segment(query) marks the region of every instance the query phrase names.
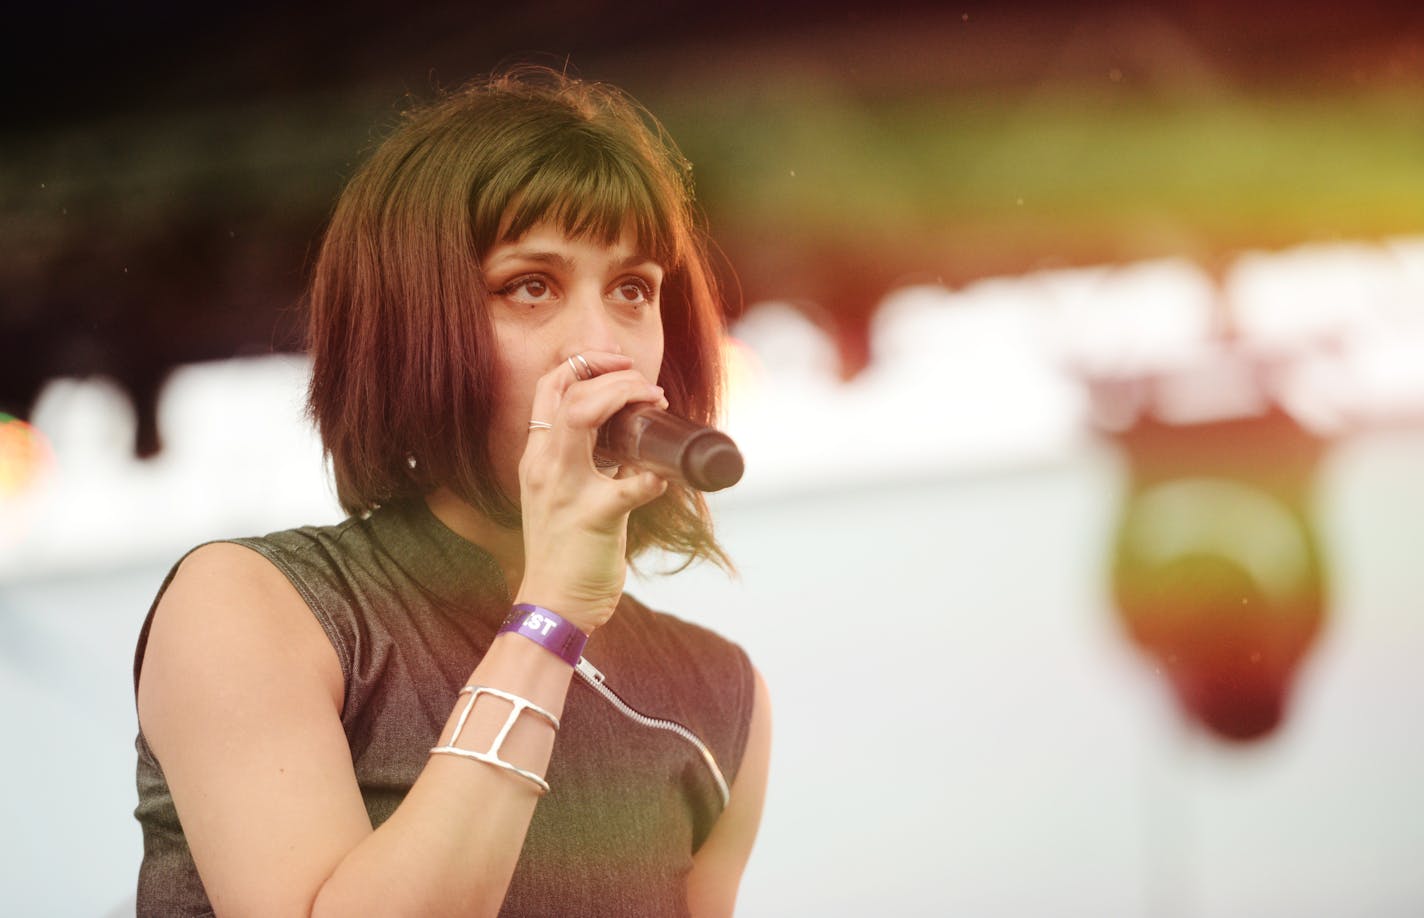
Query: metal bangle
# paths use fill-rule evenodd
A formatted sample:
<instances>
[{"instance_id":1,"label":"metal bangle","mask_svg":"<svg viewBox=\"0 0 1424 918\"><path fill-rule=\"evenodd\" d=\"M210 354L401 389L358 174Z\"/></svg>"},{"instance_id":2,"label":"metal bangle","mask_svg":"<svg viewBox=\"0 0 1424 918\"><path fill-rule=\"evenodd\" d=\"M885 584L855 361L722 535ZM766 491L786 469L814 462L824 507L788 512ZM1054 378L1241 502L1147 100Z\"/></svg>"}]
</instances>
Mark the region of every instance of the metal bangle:
<instances>
[{"instance_id":1,"label":"metal bangle","mask_svg":"<svg viewBox=\"0 0 1424 918\"><path fill-rule=\"evenodd\" d=\"M559 720L551 713L527 699L499 689L473 685L462 688L459 694L469 696L460 714L448 743L431 748L430 754L446 754L479 761L505 770L534 784L541 796L549 792L550 787L543 777L519 767L499 757L501 746L522 712L527 710L542 718L557 731L559 727ZM483 693L511 702L512 709L487 752L474 751L455 746L478 698Z\"/></svg>"}]
</instances>

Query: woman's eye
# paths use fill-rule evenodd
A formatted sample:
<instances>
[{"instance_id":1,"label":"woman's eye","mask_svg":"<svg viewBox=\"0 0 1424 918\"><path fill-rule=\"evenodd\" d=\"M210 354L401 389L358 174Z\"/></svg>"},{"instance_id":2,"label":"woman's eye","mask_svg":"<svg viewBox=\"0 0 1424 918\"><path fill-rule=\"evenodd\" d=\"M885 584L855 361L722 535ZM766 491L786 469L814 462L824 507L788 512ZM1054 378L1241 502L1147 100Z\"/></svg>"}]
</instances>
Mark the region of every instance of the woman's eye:
<instances>
[{"instance_id":1,"label":"woman's eye","mask_svg":"<svg viewBox=\"0 0 1424 918\"><path fill-rule=\"evenodd\" d=\"M535 276L515 278L500 290L501 295L507 296L528 302L539 302L548 298L550 291L550 286L545 279Z\"/></svg>"},{"instance_id":2,"label":"woman's eye","mask_svg":"<svg viewBox=\"0 0 1424 918\"><path fill-rule=\"evenodd\" d=\"M639 279L628 279L620 283L617 288L618 296L627 303L647 303L652 301L653 297L652 289L646 282Z\"/></svg>"}]
</instances>

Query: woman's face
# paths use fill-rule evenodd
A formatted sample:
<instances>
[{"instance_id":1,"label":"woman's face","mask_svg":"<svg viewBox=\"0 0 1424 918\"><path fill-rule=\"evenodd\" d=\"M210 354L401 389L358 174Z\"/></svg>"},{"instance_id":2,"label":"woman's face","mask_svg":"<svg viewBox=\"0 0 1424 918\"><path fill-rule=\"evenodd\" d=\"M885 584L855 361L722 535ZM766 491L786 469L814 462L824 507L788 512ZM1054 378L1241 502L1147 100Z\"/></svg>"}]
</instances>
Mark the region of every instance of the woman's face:
<instances>
[{"instance_id":1,"label":"woman's face","mask_svg":"<svg viewBox=\"0 0 1424 918\"><path fill-rule=\"evenodd\" d=\"M626 355L650 382L657 382L663 354L663 334L659 296L664 269L636 247L634 234L627 231L611 247L591 238L571 239L556 224L538 223L518 240L494 245L481 264L491 296L489 306L497 347L498 396L491 442L498 480L507 495L519 495L518 464L525 446L535 385L539 378L578 352L605 351Z\"/></svg>"}]
</instances>

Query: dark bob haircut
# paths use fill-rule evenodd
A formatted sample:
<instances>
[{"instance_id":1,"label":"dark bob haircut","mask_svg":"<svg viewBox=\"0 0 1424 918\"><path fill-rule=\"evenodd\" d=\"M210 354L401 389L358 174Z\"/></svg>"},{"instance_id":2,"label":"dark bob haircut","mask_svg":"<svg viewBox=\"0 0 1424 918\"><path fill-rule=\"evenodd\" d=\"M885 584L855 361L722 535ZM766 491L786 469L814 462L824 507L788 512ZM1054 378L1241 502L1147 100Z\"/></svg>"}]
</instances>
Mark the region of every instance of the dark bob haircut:
<instances>
[{"instance_id":1,"label":"dark bob haircut","mask_svg":"<svg viewBox=\"0 0 1424 918\"><path fill-rule=\"evenodd\" d=\"M339 501L348 514L363 514L386 502L414 498L445 485L496 522L514 529L521 522L516 502L497 485L490 459L489 429L495 403L494 342L480 260L495 244L516 240L540 221L552 221L571 236L613 243L630 227L640 248L665 266L661 307L666 346L658 380L673 412L704 424L714 423L720 398L723 315L711 269L703 221L693 199L689 165L656 120L627 96L609 86L568 78L555 71L527 66L453 92L409 113L352 177L335 207L310 282L309 347L315 362L308 403L334 470ZM630 517L628 557L650 547L725 564L701 493L675 486Z\"/></svg>"}]
</instances>

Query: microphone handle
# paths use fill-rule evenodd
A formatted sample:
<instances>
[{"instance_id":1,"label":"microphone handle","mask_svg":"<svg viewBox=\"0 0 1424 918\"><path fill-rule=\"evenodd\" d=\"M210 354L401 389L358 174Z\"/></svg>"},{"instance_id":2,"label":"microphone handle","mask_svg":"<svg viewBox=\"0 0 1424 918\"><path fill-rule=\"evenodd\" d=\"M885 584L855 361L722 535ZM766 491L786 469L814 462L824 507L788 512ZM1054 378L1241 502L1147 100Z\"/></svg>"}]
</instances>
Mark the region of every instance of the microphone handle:
<instances>
[{"instance_id":1,"label":"microphone handle","mask_svg":"<svg viewBox=\"0 0 1424 918\"><path fill-rule=\"evenodd\" d=\"M651 405L635 404L626 406L601 427L595 451L599 456L650 471L671 482L684 484L702 491L717 491L735 484L744 472L744 461L734 442L725 434L713 428L701 426Z\"/></svg>"}]
</instances>

